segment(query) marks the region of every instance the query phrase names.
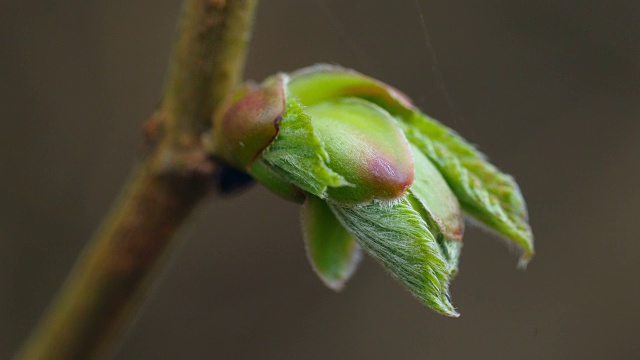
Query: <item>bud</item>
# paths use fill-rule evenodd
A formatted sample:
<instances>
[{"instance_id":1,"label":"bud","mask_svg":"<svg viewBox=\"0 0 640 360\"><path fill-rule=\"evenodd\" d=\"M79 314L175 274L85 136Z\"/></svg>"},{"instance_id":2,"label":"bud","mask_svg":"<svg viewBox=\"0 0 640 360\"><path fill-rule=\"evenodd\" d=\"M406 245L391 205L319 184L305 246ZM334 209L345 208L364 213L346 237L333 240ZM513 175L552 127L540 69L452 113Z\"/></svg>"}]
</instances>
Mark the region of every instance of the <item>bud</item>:
<instances>
[{"instance_id":1,"label":"bud","mask_svg":"<svg viewBox=\"0 0 640 360\"><path fill-rule=\"evenodd\" d=\"M273 140L277 134L278 128L278 123L282 117L285 107L284 76L277 76L259 87L244 86L226 100L214 118L219 120L214 122L211 152L229 164L242 170L246 170L245 166L253 161Z\"/></svg>"},{"instance_id":2,"label":"bud","mask_svg":"<svg viewBox=\"0 0 640 360\"><path fill-rule=\"evenodd\" d=\"M327 198L341 204L355 204L368 203L375 199L382 200L390 200L402 196L413 181L413 163L408 143L403 133L397 126L394 119L386 111L372 103L355 98L348 97L324 102L308 107L305 112L312 118L311 122L321 142L325 147L330 159L328 165L330 169L342 175L350 186L330 187L327 192Z\"/></svg>"},{"instance_id":3,"label":"bud","mask_svg":"<svg viewBox=\"0 0 640 360\"><path fill-rule=\"evenodd\" d=\"M449 297L449 283L457 271L464 228L462 210L489 228L506 237L522 250L521 264L533 256L533 238L528 223L525 203L514 180L487 162L485 157L453 131L420 112L404 94L388 85L353 71L334 66L318 65L289 74L279 74L268 79L260 86L245 86L229 97L215 116L210 146L212 155L231 166L246 172L280 197L303 204L302 224L309 260L322 281L331 288L339 290L354 272L363 249L375 258L425 304L444 315L457 316Z\"/></svg>"},{"instance_id":4,"label":"bud","mask_svg":"<svg viewBox=\"0 0 640 360\"><path fill-rule=\"evenodd\" d=\"M316 195L342 203L354 204L367 203L374 199L389 200L402 196L413 180L413 165L408 142L392 116L374 103L351 97L330 99L305 108L296 105L297 98L292 97L285 101L285 94L288 90L288 77L280 75L270 79L260 88L244 88L234 94L217 115L218 121L214 122L212 152L229 164L251 174L288 199L298 197L284 189L293 189L286 178L277 177L267 169L260 155L276 139L284 115L288 118L287 123L301 122L297 127L309 125L309 139L294 138L303 145L308 140L309 150L320 145L326 153L326 171L340 175L339 186L331 187L320 193L304 189ZM285 103L289 103L289 111L285 114ZM283 141L290 141L285 134Z\"/></svg>"}]
</instances>

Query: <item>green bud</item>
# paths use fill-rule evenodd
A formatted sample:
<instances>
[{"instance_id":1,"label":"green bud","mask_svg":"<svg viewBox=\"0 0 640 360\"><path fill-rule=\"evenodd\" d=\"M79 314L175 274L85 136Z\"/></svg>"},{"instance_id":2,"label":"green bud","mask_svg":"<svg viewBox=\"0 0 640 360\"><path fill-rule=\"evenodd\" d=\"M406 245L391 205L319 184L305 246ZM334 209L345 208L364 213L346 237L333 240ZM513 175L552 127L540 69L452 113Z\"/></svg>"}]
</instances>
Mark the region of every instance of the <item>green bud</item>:
<instances>
[{"instance_id":1,"label":"green bud","mask_svg":"<svg viewBox=\"0 0 640 360\"><path fill-rule=\"evenodd\" d=\"M300 189L320 197L342 203L354 204L367 203L374 199L389 200L402 196L413 180L413 164L408 142L392 116L374 103L351 97L333 98L306 108L295 106L297 98L290 96L285 99L285 94L290 92L288 78L282 74L270 79L261 87L250 89L242 89L231 97L216 116L219 120L214 123L212 152L232 166L247 171L279 195L287 199L299 199ZM310 149L320 154L320 158L312 153L308 159L300 159L301 163L295 165L299 168L319 168L308 175L298 174L292 178L291 157ZM338 180L324 180L325 174ZM320 183L320 190L314 189L314 182ZM280 122L288 128L280 130ZM287 148L286 152L280 151L281 146ZM314 160L323 164L311 164ZM294 133L286 135L289 130Z\"/></svg>"},{"instance_id":2,"label":"green bud","mask_svg":"<svg viewBox=\"0 0 640 360\"><path fill-rule=\"evenodd\" d=\"M353 98L347 97L319 103L307 108L306 113L312 118L312 124L329 155L330 161L328 165L333 171L344 176L351 186L332 187L327 190L327 199L344 204L357 204L368 203L374 199L389 200L402 196L413 180L413 161L407 140L391 116L386 111L372 103Z\"/></svg>"},{"instance_id":3,"label":"green bud","mask_svg":"<svg viewBox=\"0 0 640 360\"><path fill-rule=\"evenodd\" d=\"M318 65L286 75L280 74L269 79L259 86L244 87L230 97L215 116L211 144L212 155L230 165L247 172L266 187L283 198L303 204L302 225L309 258L314 270L328 287L339 290L355 270L362 248L377 260L418 298L436 311L449 316L459 316L450 302L449 283L457 272L464 228L462 211L510 240L522 250L521 264L533 256L533 237L528 223L525 203L515 181L489 163L484 156L453 131L420 112L405 95L391 86L353 71L334 66Z\"/></svg>"}]
</instances>

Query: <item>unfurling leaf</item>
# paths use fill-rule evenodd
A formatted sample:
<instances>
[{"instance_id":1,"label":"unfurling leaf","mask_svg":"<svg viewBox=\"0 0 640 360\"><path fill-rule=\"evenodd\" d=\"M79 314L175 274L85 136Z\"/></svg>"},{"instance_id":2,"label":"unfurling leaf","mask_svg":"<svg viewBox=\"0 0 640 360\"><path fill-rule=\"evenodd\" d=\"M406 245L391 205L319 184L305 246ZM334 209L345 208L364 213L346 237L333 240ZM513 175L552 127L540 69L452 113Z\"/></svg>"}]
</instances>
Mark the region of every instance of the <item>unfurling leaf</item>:
<instances>
[{"instance_id":1,"label":"unfurling leaf","mask_svg":"<svg viewBox=\"0 0 640 360\"><path fill-rule=\"evenodd\" d=\"M444 257L434 235L418 212L414 210L409 200L404 196L403 198L387 202L375 201L369 204L350 207L334 204L329 205L343 225L354 235L361 245L389 271L391 275L406 285L413 294L431 308L445 315L457 317L458 314L451 304L448 291L449 274L447 261Z\"/></svg>"},{"instance_id":2,"label":"unfurling leaf","mask_svg":"<svg viewBox=\"0 0 640 360\"><path fill-rule=\"evenodd\" d=\"M523 252L519 263L524 266L534 254L533 237L528 221L526 206L518 186L511 176L503 173L487 161L485 156L450 129L420 112L405 95L391 86L348 69L332 66L318 65L295 72L289 87L293 93L302 98L306 98L305 104L311 105L327 99L351 96L373 102L385 109L397 119L409 141L415 145L434 162L461 203L463 210L480 222L514 243Z\"/></svg>"},{"instance_id":3,"label":"unfurling leaf","mask_svg":"<svg viewBox=\"0 0 640 360\"><path fill-rule=\"evenodd\" d=\"M301 218L302 228L308 256L313 268L324 283L330 288L336 290L341 290L346 282L354 272L361 258L361 250L354 238L338 221L326 202L310 194L303 205Z\"/></svg>"},{"instance_id":4,"label":"unfurling leaf","mask_svg":"<svg viewBox=\"0 0 640 360\"><path fill-rule=\"evenodd\" d=\"M533 236L529 226L525 202L517 185L512 177L501 172L487 161L484 155L479 152L453 131L422 114L416 114L407 123L411 126L406 127L406 134L410 141L419 147L421 151L431 159L443 175L451 188L458 198L464 210L483 224L511 240L522 249L521 265L525 265L534 253L533 244Z\"/></svg>"},{"instance_id":5,"label":"unfurling leaf","mask_svg":"<svg viewBox=\"0 0 640 360\"><path fill-rule=\"evenodd\" d=\"M434 234L439 245L442 254L448 265L448 273L451 277L457 273L460 253L462 246L462 238L464 231L464 224L458 200L453 193L440 173L435 167L416 147L412 145L412 152L416 171L414 183L407 195L413 206L427 223Z\"/></svg>"},{"instance_id":6,"label":"unfurling leaf","mask_svg":"<svg viewBox=\"0 0 640 360\"><path fill-rule=\"evenodd\" d=\"M310 117L305 113L303 107L297 102L289 99L286 106L286 111L279 125L279 131L273 142L262 153L260 158L270 165L274 172L282 175L282 177L302 190L320 197L326 197L327 188L332 187L348 185L344 177L334 171L328 166L329 156L325 148L315 133Z\"/></svg>"}]
</instances>

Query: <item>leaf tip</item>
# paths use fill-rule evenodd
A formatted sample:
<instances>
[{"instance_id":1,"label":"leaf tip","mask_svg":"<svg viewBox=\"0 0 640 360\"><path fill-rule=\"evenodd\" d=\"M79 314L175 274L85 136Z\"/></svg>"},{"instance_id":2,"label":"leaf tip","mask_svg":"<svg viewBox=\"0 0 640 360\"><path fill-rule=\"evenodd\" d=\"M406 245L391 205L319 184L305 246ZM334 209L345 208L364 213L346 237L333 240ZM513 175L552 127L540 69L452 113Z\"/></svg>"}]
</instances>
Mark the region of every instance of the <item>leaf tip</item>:
<instances>
[{"instance_id":1,"label":"leaf tip","mask_svg":"<svg viewBox=\"0 0 640 360\"><path fill-rule=\"evenodd\" d=\"M431 302L430 307L435 310L441 314L449 317L456 318L460 317L460 313L455 309L451 302L450 297L447 293L440 299L435 299Z\"/></svg>"},{"instance_id":2,"label":"leaf tip","mask_svg":"<svg viewBox=\"0 0 640 360\"><path fill-rule=\"evenodd\" d=\"M322 274L316 270L316 272L319 277L324 285L328 288L336 292L341 292L344 288L347 280L346 278L338 279L334 279L326 277Z\"/></svg>"},{"instance_id":3,"label":"leaf tip","mask_svg":"<svg viewBox=\"0 0 640 360\"><path fill-rule=\"evenodd\" d=\"M517 268L521 270L526 270L528 264L534 255L535 253L532 248L527 250L529 251L522 254L519 259L517 264Z\"/></svg>"}]
</instances>

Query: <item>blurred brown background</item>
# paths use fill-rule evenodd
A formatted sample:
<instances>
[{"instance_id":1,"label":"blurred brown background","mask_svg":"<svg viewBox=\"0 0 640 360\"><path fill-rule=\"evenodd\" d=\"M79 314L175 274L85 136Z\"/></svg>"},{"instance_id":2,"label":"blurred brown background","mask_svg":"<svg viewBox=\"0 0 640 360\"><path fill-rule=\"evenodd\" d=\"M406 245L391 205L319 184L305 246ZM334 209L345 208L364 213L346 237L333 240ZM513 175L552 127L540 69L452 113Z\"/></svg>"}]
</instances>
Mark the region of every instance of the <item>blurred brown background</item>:
<instances>
[{"instance_id":1,"label":"blurred brown background","mask_svg":"<svg viewBox=\"0 0 640 360\"><path fill-rule=\"evenodd\" d=\"M464 1L262 0L246 76L255 79L319 62L340 63L380 78L407 92L425 111L453 127L485 151L498 166L516 176L528 201L538 254L525 272L515 270L516 257L492 236L472 227L466 234L460 273L452 285L453 301L463 316L458 320L442 317L422 306L368 257L342 294L325 289L307 264L298 223L298 208L279 199L257 186L235 198L216 200L207 206L115 357L119 359L625 359L640 358L640 255L640 1L522 1L468 0ZM157 104L181 1L6 1L0 1L0 359L8 358L33 326L126 179L140 153L140 126ZM427 47L417 6L421 6L433 48ZM437 72L432 70L434 51L438 61Z\"/></svg>"}]
</instances>

